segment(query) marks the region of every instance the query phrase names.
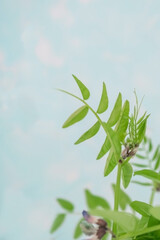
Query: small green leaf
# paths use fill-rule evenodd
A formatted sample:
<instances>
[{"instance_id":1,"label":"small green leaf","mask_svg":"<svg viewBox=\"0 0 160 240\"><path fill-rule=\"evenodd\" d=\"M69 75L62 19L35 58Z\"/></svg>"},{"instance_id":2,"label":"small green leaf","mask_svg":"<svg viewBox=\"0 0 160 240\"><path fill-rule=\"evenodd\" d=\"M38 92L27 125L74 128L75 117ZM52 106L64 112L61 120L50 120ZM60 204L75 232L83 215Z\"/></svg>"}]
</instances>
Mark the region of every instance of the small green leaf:
<instances>
[{"instance_id":1,"label":"small green leaf","mask_svg":"<svg viewBox=\"0 0 160 240\"><path fill-rule=\"evenodd\" d=\"M152 159L155 160L157 158L159 151L160 145L158 145L155 151Z\"/></svg>"},{"instance_id":2,"label":"small green leaf","mask_svg":"<svg viewBox=\"0 0 160 240\"><path fill-rule=\"evenodd\" d=\"M122 96L120 92L119 94L113 109L107 122L107 125L111 127L115 125L118 120L119 119L122 107Z\"/></svg>"},{"instance_id":3,"label":"small green leaf","mask_svg":"<svg viewBox=\"0 0 160 240\"><path fill-rule=\"evenodd\" d=\"M150 210L151 215L155 218L159 220L160 220L160 206L156 206L158 207L152 207Z\"/></svg>"},{"instance_id":4,"label":"small green leaf","mask_svg":"<svg viewBox=\"0 0 160 240\"><path fill-rule=\"evenodd\" d=\"M90 93L87 87L74 75L72 75L79 87L82 94L84 100L86 100L90 97Z\"/></svg>"},{"instance_id":5,"label":"small green leaf","mask_svg":"<svg viewBox=\"0 0 160 240\"><path fill-rule=\"evenodd\" d=\"M78 144L86 140L91 138L95 135L96 135L100 128L100 124L98 120L93 126L80 137L75 143L76 144Z\"/></svg>"},{"instance_id":6,"label":"small green leaf","mask_svg":"<svg viewBox=\"0 0 160 240\"><path fill-rule=\"evenodd\" d=\"M72 212L74 210L74 206L70 201L60 198L58 198L57 201L61 207L70 212Z\"/></svg>"},{"instance_id":7,"label":"small green leaf","mask_svg":"<svg viewBox=\"0 0 160 240\"><path fill-rule=\"evenodd\" d=\"M142 182L136 181L132 181L132 183L138 184L144 186L152 186L152 184L150 183Z\"/></svg>"},{"instance_id":8,"label":"small green leaf","mask_svg":"<svg viewBox=\"0 0 160 240\"><path fill-rule=\"evenodd\" d=\"M134 175L139 175L144 177L153 181L160 182L160 174L159 174L156 172L152 170L146 169L144 170L142 170L134 172Z\"/></svg>"},{"instance_id":9,"label":"small green leaf","mask_svg":"<svg viewBox=\"0 0 160 240\"><path fill-rule=\"evenodd\" d=\"M106 137L104 144L103 144L99 153L97 157L97 160L101 159L109 150L111 148L111 144L108 137Z\"/></svg>"},{"instance_id":10,"label":"small green leaf","mask_svg":"<svg viewBox=\"0 0 160 240\"><path fill-rule=\"evenodd\" d=\"M112 128L108 127L109 126L105 123L103 123L103 126L106 133L110 142L113 152L115 158L117 162L118 162L118 161L120 158L121 150L121 146L120 141L116 132L113 131Z\"/></svg>"},{"instance_id":11,"label":"small green leaf","mask_svg":"<svg viewBox=\"0 0 160 240\"><path fill-rule=\"evenodd\" d=\"M103 198L99 196L93 194L88 190L86 188L85 193L85 195L87 204L90 209L94 209L98 207L101 207L105 209L109 209L110 207L109 203Z\"/></svg>"},{"instance_id":12,"label":"small green leaf","mask_svg":"<svg viewBox=\"0 0 160 240\"><path fill-rule=\"evenodd\" d=\"M51 227L50 232L51 234L57 230L63 223L65 219L66 215L67 214L58 214L55 219Z\"/></svg>"},{"instance_id":13,"label":"small green leaf","mask_svg":"<svg viewBox=\"0 0 160 240\"><path fill-rule=\"evenodd\" d=\"M111 151L110 151L108 156L106 162L104 170L104 176L107 176L111 173L118 163L114 156L112 148Z\"/></svg>"},{"instance_id":14,"label":"small green leaf","mask_svg":"<svg viewBox=\"0 0 160 240\"><path fill-rule=\"evenodd\" d=\"M140 144L143 139L145 135L146 130L147 120L149 116L148 114L145 119L139 124L138 129L138 141Z\"/></svg>"},{"instance_id":15,"label":"small green leaf","mask_svg":"<svg viewBox=\"0 0 160 240\"><path fill-rule=\"evenodd\" d=\"M136 157L142 159L146 159L146 157L138 154L136 154Z\"/></svg>"},{"instance_id":16,"label":"small green leaf","mask_svg":"<svg viewBox=\"0 0 160 240\"><path fill-rule=\"evenodd\" d=\"M92 209L91 214L95 216L100 216L107 219L111 220L119 226L126 232L131 232L135 230L137 222L137 220L135 216L129 213L122 212L118 212L109 210L93 210Z\"/></svg>"},{"instance_id":17,"label":"small green leaf","mask_svg":"<svg viewBox=\"0 0 160 240\"><path fill-rule=\"evenodd\" d=\"M88 111L88 107L87 106L83 106L78 109L72 114L70 116L65 122L62 127L65 128L66 128L72 125L81 120L87 115Z\"/></svg>"},{"instance_id":18,"label":"small green leaf","mask_svg":"<svg viewBox=\"0 0 160 240\"><path fill-rule=\"evenodd\" d=\"M116 125L115 130L117 133L120 140L121 141L123 141L125 137L125 134L128 126L129 116L128 118L129 114L129 103L127 99L124 104L121 112L120 117Z\"/></svg>"},{"instance_id":19,"label":"small green leaf","mask_svg":"<svg viewBox=\"0 0 160 240\"><path fill-rule=\"evenodd\" d=\"M141 116L137 122L137 124L140 124L142 122L146 115L146 111L142 116L142 118Z\"/></svg>"},{"instance_id":20,"label":"small green leaf","mask_svg":"<svg viewBox=\"0 0 160 240\"><path fill-rule=\"evenodd\" d=\"M151 216L150 211L150 210L152 207L152 206L144 202L138 201L133 201L130 205L134 210L140 214L145 217L147 217Z\"/></svg>"},{"instance_id":21,"label":"small green leaf","mask_svg":"<svg viewBox=\"0 0 160 240\"><path fill-rule=\"evenodd\" d=\"M157 158L156 163L154 169L155 170L157 170L160 165L160 153Z\"/></svg>"},{"instance_id":22,"label":"small green leaf","mask_svg":"<svg viewBox=\"0 0 160 240\"><path fill-rule=\"evenodd\" d=\"M127 188L130 182L132 177L133 171L132 167L130 163L126 163L122 168L122 180L124 188Z\"/></svg>"},{"instance_id":23,"label":"small green leaf","mask_svg":"<svg viewBox=\"0 0 160 240\"><path fill-rule=\"evenodd\" d=\"M129 206L131 202L132 202L129 196L121 189L120 190L119 204L122 210L125 210L128 204ZM115 184L112 184L113 191L115 192Z\"/></svg>"},{"instance_id":24,"label":"small green leaf","mask_svg":"<svg viewBox=\"0 0 160 240\"><path fill-rule=\"evenodd\" d=\"M150 138L149 141L149 145L148 152L151 152L153 148L152 142Z\"/></svg>"},{"instance_id":25,"label":"small green leaf","mask_svg":"<svg viewBox=\"0 0 160 240\"><path fill-rule=\"evenodd\" d=\"M105 83L103 81L103 88L100 102L98 108L97 113L101 114L102 113L106 111L108 107L108 97Z\"/></svg>"},{"instance_id":26,"label":"small green leaf","mask_svg":"<svg viewBox=\"0 0 160 240\"><path fill-rule=\"evenodd\" d=\"M79 238L82 234L82 231L80 227L80 224L83 219L81 219L76 226L74 233L74 239L75 239Z\"/></svg>"},{"instance_id":27,"label":"small green leaf","mask_svg":"<svg viewBox=\"0 0 160 240\"><path fill-rule=\"evenodd\" d=\"M137 167L143 168L147 168L148 166L149 165L135 163L133 163L131 164Z\"/></svg>"}]
</instances>

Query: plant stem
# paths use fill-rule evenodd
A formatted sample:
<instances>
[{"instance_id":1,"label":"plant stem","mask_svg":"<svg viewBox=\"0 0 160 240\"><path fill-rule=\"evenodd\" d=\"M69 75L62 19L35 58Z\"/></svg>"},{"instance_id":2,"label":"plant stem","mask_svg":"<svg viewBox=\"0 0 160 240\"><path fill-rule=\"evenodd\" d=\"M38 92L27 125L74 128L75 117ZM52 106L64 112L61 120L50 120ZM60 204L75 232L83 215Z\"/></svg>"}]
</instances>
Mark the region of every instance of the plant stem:
<instances>
[{"instance_id":1,"label":"plant stem","mask_svg":"<svg viewBox=\"0 0 160 240\"><path fill-rule=\"evenodd\" d=\"M156 225L156 226L149 227L143 230L139 231L135 233L131 232L133 233L128 233L120 236L118 239L118 240L125 239L138 236L143 234L155 231L160 230L160 225Z\"/></svg>"},{"instance_id":2,"label":"plant stem","mask_svg":"<svg viewBox=\"0 0 160 240\"><path fill-rule=\"evenodd\" d=\"M152 192L150 198L149 204L152 205L153 203L154 198L155 194L155 189L153 187Z\"/></svg>"},{"instance_id":3,"label":"plant stem","mask_svg":"<svg viewBox=\"0 0 160 240\"><path fill-rule=\"evenodd\" d=\"M120 193L120 189L121 173L121 163L118 163L117 177L115 189L114 204L114 211L118 211L119 197ZM117 225L115 222L113 225L113 233L116 234L117 234Z\"/></svg>"}]
</instances>

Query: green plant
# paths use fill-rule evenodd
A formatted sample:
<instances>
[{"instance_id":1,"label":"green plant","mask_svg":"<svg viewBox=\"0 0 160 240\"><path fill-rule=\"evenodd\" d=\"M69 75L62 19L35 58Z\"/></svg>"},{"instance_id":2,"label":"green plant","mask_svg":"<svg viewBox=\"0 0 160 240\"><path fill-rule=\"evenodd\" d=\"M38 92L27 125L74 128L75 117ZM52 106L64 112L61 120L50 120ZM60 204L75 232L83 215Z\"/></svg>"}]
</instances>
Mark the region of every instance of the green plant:
<instances>
[{"instance_id":1,"label":"green plant","mask_svg":"<svg viewBox=\"0 0 160 240\"><path fill-rule=\"evenodd\" d=\"M101 159L104 155L108 154L104 170L104 176L107 177L117 166L117 172L116 183L112 184L112 186L114 193L114 209L111 210L109 203L103 198L92 193L87 189L85 191L85 196L87 204L87 208L91 215L89 215L87 211L83 211L83 216L85 221L80 218L74 232L74 239L78 239L81 235L83 230L84 233L89 236L93 235L93 239L107 239L109 235L118 240L125 239L131 240L132 239L160 239L160 207L153 207L153 200L155 192L160 190L160 173L158 172L160 165L160 146L157 147L152 158L153 145L151 139L145 137L148 116L146 112L141 116L139 116L140 107L142 102L139 104L136 92L134 92L136 100L133 113L130 113L130 102L127 100L122 103L122 95L119 93L114 106L107 121L103 121L100 116L103 112L107 111L109 103L107 91L105 83L104 82L100 101L96 111L87 103L90 93L88 89L74 74L73 76L82 94L82 98L63 90L59 89L58 90L70 95L78 100L82 103L82 106L75 111L65 122L62 127L66 128L84 119L87 115L88 111L91 111L95 117L95 124L80 137L74 144L79 144L95 136L101 128L105 132L106 137L102 146L97 156L97 160ZM132 201L128 195L122 190L121 183L122 181L123 188L126 189L131 181L136 184L140 184L143 186L152 186L152 191L151 193L150 204L138 201ZM56 199L60 205L66 212L62 214L58 214L51 227L50 232L53 233L62 225L68 213L74 213L74 206L70 201L63 199ZM134 175L139 175L152 181L149 182L139 182L132 179ZM126 212L126 208L129 204L131 212ZM135 155L138 162L132 160ZM138 218L136 212L140 214ZM137 169L141 169L136 171L132 168ZM98 225L96 228L94 224Z\"/></svg>"}]
</instances>

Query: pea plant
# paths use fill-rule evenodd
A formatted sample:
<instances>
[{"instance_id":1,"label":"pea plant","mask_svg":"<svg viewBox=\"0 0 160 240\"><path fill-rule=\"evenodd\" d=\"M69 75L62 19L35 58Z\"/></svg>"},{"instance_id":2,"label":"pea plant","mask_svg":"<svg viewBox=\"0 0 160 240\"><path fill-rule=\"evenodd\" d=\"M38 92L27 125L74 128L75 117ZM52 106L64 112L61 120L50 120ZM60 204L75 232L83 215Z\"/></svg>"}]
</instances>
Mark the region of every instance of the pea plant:
<instances>
[{"instance_id":1,"label":"pea plant","mask_svg":"<svg viewBox=\"0 0 160 240\"><path fill-rule=\"evenodd\" d=\"M101 128L104 132L106 136L97 157L97 161L106 155L106 161L104 171L104 177L106 177L117 167L117 171L116 182L112 184L114 196L114 206L113 210L106 199L93 193L89 189L85 189L86 207L81 210L82 214L78 220L73 233L73 239L82 239L84 233L90 240L104 240L110 238L120 240L124 239L129 240L135 239L139 240L150 239L160 239L160 206L153 206L155 193L160 191L160 145L154 148L151 139L145 136L147 124L147 120L149 116L146 112L140 116L140 109L142 101L139 103L135 90L134 92L136 101L132 114L130 111L130 104L127 99L122 104L122 94L119 93L108 119L102 120L101 114L107 111L109 103L107 90L104 82L100 100L95 111L87 102L90 96L90 91L74 74L73 77L79 88L82 96L80 97L61 89L58 90L70 95L82 103L82 106L75 111L64 123L62 127L66 128L84 119L90 110L95 117L95 123L90 129L83 133L75 143L77 145L95 136ZM62 208L64 212L57 215L50 229L51 234L61 227L68 215L75 212L74 204L67 199L58 198L57 202ZM149 187L151 194L149 203L143 202L138 200L132 201L125 191L131 182L142 186L142 192L144 187ZM137 181L134 179L136 175L144 177L148 182Z\"/></svg>"}]
</instances>

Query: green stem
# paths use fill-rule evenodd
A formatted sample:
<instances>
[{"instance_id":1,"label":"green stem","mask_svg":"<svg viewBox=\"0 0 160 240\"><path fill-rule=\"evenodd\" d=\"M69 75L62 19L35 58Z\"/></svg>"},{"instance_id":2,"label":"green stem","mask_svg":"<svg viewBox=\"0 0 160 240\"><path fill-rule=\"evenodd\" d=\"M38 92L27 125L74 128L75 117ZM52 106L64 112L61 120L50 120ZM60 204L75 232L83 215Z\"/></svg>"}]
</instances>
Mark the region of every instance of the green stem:
<instances>
[{"instance_id":1,"label":"green stem","mask_svg":"<svg viewBox=\"0 0 160 240\"><path fill-rule=\"evenodd\" d=\"M120 193L120 189L121 173L121 165L119 162L118 164L117 177L115 189L114 204L114 211L118 211L119 197ZM113 225L113 232L116 236L117 234L117 225L115 222Z\"/></svg>"},{"instance_id":2,"label":"green stem","mask_svg":"<svg viewBox=\"0 0 160 240\"><path fill-rule=\"evenodd\" d=\"M150 198L149 204L152 205L153 203L154 198L155 194L155 189L153 187L152 192Z\"/></svg>"},{"instance_id":3,"label":"green stem","mask_svg":"<svg viewBox=\"0 0 160 240\"><path fill-rule=\"evenodd\" d=\"M149 227L143 230L139 231L135 233L129 233L122 235L117 239L119 240L124 239L124 240L128 238L134 237L147 233L155 231L160 230L160 225L156 225L156 226Z\"/></svg>"}]
</instances>

